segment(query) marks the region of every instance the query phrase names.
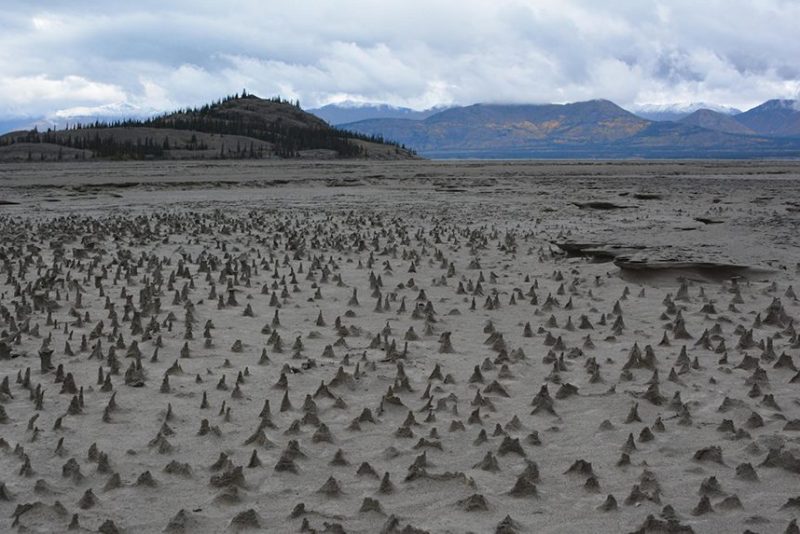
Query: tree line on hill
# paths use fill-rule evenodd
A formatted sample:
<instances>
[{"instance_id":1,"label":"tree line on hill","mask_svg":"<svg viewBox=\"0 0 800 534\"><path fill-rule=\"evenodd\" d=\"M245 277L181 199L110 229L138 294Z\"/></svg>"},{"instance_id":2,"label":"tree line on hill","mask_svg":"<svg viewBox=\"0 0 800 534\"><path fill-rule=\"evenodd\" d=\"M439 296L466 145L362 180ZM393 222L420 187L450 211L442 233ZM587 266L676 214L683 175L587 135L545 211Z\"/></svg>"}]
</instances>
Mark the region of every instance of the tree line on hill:
<instances>
[{"instance_id":1,"label":"tree line on hill","mask_svg":"<svg viewBox=\"0 0 800 534\"><path fill-rule=\"evenodd\" d=\"M287 124L279 117L275 121L246 120L245 115L229 112L225 109L230 102L246 99L260 99L243 91L241 95L235 94L205 105L145 119L129 119L68 125L65 130L40 132L35 128L23 134L0 138L0 146L17 143L50 143L76 149L92 151L94 157L114 159L131 159L162 158L171 150L188 150L207 151L210 147L193 133L190 141L179 145L165 137L163 141L149 136L137 137L135 141L115 139L113 135L103 135L100 131L115 128L142 128L182 130L208 134L241 136L263 141L271 145L271 152L265 151L263 146L256 147L251 142L249 147L242 147L239 142L235 151L223 143L218 153L210 157L244 159L258 159L266 157L297 158L302 150L323 149L336 151L339 158L356 158L368 156L366 148L352 141L353 139L386 145L398 152L406 147L395 143L389 142L379 135L368 135L343 130L332 127L306 127ZM266 101L300 108L299 100L294 102L277 97Z\"/></svg>"}]
</instances>

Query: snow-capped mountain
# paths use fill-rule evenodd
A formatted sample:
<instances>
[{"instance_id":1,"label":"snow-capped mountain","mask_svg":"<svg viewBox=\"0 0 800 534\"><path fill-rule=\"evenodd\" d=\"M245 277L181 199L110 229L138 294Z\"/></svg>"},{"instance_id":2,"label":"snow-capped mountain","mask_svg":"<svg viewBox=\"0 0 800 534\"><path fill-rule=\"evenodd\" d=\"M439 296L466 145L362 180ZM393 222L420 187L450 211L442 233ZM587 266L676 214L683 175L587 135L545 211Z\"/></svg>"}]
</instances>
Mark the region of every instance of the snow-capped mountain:
<instances>
[{"instance_id":1,"label":"snow-capped mountain","mask_svg":"<svg viewBox=\"0 0 800 534\"><path fill-rule=\"evenodd\" d=\"M425 110L416 110L409 108L376 103L365 103L348 101L339 103L330 104L314 109L306 110L331 124L336 125L372 119L399 119L422 120L434 114L448 108L444 107L438 107Z\"/></svg>"},{"instance_id":2,"label":"snow-capped mountain","mask_svg":"<svg viewBox=\"0 0 800 534\"><path fill-rule=\"evenodd\" d=\"M702 102L696 102L692 103L664 103L658 104L650 103L633 105L629 107L630 111L639 116L650 120L659 121L677 121L684 118L698 110L703 109L708 109L720 113L728 115L735 115L741 113L741 110L733 107Z\"/></svg>"}]
</instances>

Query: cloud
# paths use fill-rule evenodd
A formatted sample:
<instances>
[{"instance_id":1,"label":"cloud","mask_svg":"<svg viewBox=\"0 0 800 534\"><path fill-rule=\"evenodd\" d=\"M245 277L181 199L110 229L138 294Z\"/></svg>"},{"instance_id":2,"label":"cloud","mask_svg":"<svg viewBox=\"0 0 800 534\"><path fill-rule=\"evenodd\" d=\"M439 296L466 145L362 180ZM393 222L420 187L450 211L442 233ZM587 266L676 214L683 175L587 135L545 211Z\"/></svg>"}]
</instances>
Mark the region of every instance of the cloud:
<instances>
[{"instance_id":1,"label":"cloud","mask_svg":"<svg viewBox=\"0 0 800 534\"><path fill-rule=\"evenodd\" d=\"M606 97L622 104L712 102L746 108L773 97L794 98L800 91L800 40L795 38L800 3L787 0L618 0L599 3L591 0L492 0L411 0L376 3L366 0L309 0L285 3L237 0L224 4L191 0L125 2L104 10L91 0L45 0L4 6L0 26L0 117L22 115L64 115L74 112L144 109L164 110L203 103L245 88L259 95L299 98L305 108L338 101L375 101L420 108L443 104L467 104L475 102L560 102Z\"/></svg>"},{"instance_id":2,"label":"cloud","mask_svg":"<svg viewBox=\"0 0 800 534\"><path fill-rule=\"evenodd\" d=\"M42 106L53 106L57 107L70 103L81 103L85 105L99 104L124 100L127 96L124 90L114 85L89 80L80 76L71 75L58 79L53 79L43 75L14 77L0 76L0 111L10 114L15 113L23 115L32 115Z\"/></svg>"}]
</instances>

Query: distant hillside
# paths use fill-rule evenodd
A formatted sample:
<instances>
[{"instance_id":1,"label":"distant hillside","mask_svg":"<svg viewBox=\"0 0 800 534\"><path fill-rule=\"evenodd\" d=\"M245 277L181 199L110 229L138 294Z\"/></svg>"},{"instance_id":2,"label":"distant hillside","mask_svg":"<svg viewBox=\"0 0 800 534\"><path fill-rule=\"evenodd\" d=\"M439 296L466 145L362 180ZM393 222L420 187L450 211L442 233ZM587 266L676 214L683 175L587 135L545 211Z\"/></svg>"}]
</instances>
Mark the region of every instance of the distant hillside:
<instances>
[{"instance_id":1,"label":"distant hillside","mask_svg":"<svg viewBox=\"0 0 800 534\"><path fill-rule=\"evenodd\" d=\"M629 136L647 127L648 121L639 118L608 101L592 101L565 105L487 105L481 104L445 110L422 121L390 119L365 121L343 125L342 128L364 133L381 132L388 137L394 136L410 146L415 146L420 151L456 149L476 150L507 149L541 141L552 140L556 142L579 142L588 137L604 141L611 141Z\"/></svg>"},{"instance_id":2,"label":"distant hillside","mask_svg":"<svg viewBox=\"0 0 800 534\"><path fill-rule=\"evenodd\" d=\"M323 120L301 109L296 105L281 99L263 99L243 93L199 108L188 109L144 120L133 119L108 123L95 122L87 125L78 124L62 130L14 132L0 137L0 161L101 158L112 159L200 159L325 158L405 159L415 157L412 152L397 144L386 142L383 137L344 131L330 126Z\"/></svg>"},{"instance_id":3,"label":"distant hillside","mask_svg":"<svg viewBox=\"0 0 800 534\"><path fill-rule=\"evenodd\" d=\"M606 100L595 100L561 105L476 105L446 110L422 120L384 119L363 121L342 125L341 128L369 135L381 135L395 140L415 149L424 156L439 158L709 158L756 157L800 157L800 141L796 139L749 135L744 135L744 129L720 120L714 121L714 128L738 129L735 133L720 131L695 124L650 121L637 116Z\"/></svg>"},{"instance_id":4,"label":"distant hillside","mask_svg":"<svg viewBox=\"0 0 800 534\"><path fill-rule=\"evenodd\" d=\"M759 134L774 136L800 136L800 101L794 100L770 100L745 112L735 116L736 121Z\"/></svg>"},{"instance_id":5,"label":"distant hillside","mask_svg":"<svg viewBox=\"0 0 800 534\"><path fill-rule=\"evenodd\" d=\"M344 103L342 104L331 104L315 109L309 109L308 111L332 125L337 125L371 119L399 118L417 120L424 119L440 111L445 108L435 108L421 111L403 107L396 107L384 104L368 104Z\"/></svg>"},{"instance_id":6,"label":"distant hillside","mask_svg":"<svg viewBox=\"0 0 800 534\"><path fill-rule=\"evenodd\" d=\"M708 109L700 109L677 122L687 125L696 126L707 129L726 133L748 135L757 133L739 122L735 117Z\"/></svg>"}]
</instances>

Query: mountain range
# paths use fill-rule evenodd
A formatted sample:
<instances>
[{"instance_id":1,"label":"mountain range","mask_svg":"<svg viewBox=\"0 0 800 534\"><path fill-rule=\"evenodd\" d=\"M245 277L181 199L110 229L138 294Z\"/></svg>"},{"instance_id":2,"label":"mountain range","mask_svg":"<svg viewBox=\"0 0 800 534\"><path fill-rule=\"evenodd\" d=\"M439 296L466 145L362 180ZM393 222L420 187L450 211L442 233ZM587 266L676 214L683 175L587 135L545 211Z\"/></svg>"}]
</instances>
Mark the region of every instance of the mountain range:
<instances>
[{"instance_id":1,"label":"mountain range","mask_svg":"<svg viewBox=\"0 0 800 534\"><path fill-rule=\"evenodd\" d=\"M298 104L276 99L261 99L244 93L198 108L142 119L94 121L77 128L75 118L69 118L71 127L20 131L0 136L0 160L108 157L127 159L152 158L258 158L273 157L403 159L419 155L432 158L567 158L800 158L800 102L793 100L771 100L744 112L725 107L667 106L646 108L650 116L671 116L675 120L653 120L626 110L605 99L565 104L483 104L418 111L385 105L343 103L305 111Z\"/></svg>"},{"instance_id":2,"label":"mountain range","mask_svg":"<svg viewBox=\"0 0 800 534\"><path fill-rule=\"evenodd\" d=\"M441 111L458 106L438 106L422 110L379 103L345 101L307 110L311 113L323 119L333 125L339 125L371 119L399 118L403 119L422 120ZM654 121L678 121L699 110L709 110L728 115L738 115L742 111L733 107L701 102L675 104L650 104L636 105L627 109L639 117Z\"/></svg>"},{"instance_id":3,"label":"mountain range","mask_svg":"<svg viewBox=\"0 0 800 534\"><path fill-rule=\"evenodd\" d=\"M400 118L377 118L338 125L343 129L393 140L414 149L422 156L436 158L773 158L800 158L800 105L794 100L771 100L745 112L736 114L701 108L675 121L654 121L635 115L606 99L566 104L522 105L482 104L446 109L420 120Z\"/></svg>"}]
</instances>

